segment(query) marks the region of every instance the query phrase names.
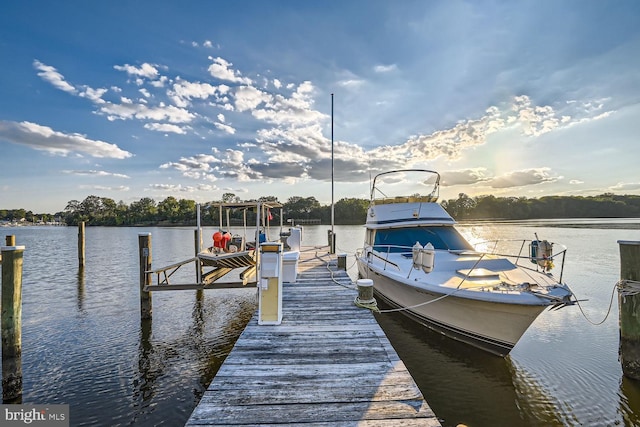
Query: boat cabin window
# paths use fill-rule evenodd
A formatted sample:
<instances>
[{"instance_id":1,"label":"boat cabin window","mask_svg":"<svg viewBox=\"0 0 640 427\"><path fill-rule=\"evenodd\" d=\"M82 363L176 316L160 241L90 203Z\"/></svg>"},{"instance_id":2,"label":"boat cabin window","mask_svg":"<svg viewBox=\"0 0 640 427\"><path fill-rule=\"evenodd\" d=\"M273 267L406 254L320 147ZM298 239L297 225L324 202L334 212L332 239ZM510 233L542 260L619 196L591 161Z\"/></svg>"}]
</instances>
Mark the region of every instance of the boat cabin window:
<instances>
[{"instance_id":1,"label":"boat cabin window","mask_svg":"<svg viewBox=\"0 0 640 427\"><path fill-rule=\"evenodd\" d=\"M368 230L366 231L365 240L365 244L372 245L373 243L373 239L374 231L372 230Z\"/></svg>"},{"instance_id":2,"label":"boat cabin window","mask_svg":"<svg viewBox=\"0 0 640 427\"><path fill-rule=\"evenodd\" d=\"M424 226L420 227L390 229L376 230L374 246L384 246L386 252L386 247L390 246L390 252L403 252L410 251L417 241L423 246L429 242L433 245L435 249L448 250L473 250L473 248L459 233L455 228L448 226ZM381 250L380 247L375 249Z\"/></svg>"}]
</instances>

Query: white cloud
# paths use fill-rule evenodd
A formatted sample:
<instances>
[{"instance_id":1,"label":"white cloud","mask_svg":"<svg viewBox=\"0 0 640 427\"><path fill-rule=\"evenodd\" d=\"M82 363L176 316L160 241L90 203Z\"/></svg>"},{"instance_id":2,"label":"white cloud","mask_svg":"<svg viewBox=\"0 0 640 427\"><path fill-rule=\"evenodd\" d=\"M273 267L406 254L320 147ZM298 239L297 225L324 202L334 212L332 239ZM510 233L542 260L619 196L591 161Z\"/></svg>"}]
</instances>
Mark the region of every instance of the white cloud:
<instances>
[{"instance_id":1,"label":"white cloud","mask_svg":"<svg viewBox=\"0 0 640 427\"><path fill-rule=\"evenodd\" d=\"M108 89L103 88L95 89L89 87L85 87L83 91L79 93L79 96L89 99L92 103L101 104L105 102L102 98L103 95L108 92Z\"/></svg>"},{"instance_id":2,"label":"white cloud","mask_svg":"<svg viewBox=\"0 0 640 427\"><path fill-rule=\"evenodd\" d=\"M141 104L134 104L131 102L124 102L120 104L107 103L101 106L99 110L103 114L107 115L110 120L114 120L119 119L124 120L128 119L151 120L160 122L165 120L171 123L189 123L197 116L185 109L173 106L167 106L161 103L160 105L151 107Z\"/></svg>"},{"instance_id":3,"label":"white cloud","mask_svg":"<svg viewBox=\"0 0 640 427\"><path fill-rule=\"evenodd\" d=\"M173 85L173 90L168 92L168 96L173 100L176 106L181 107L186 107L190 105L192 99L206 99L213 95L217 92L217 88L207 83L193 82L189 82L181 79Z\"/></svg>"},{"instance_id":4,"label":"white cloud","mask_svg":"<svg viewBox=\"0 0 640 427\"><path fill-rule=\"evenodd\" d=\"M221 123L216 122L214 125L216 128L228 134L232 135L236 133L236 129L229 125Z\"/></svg>"},{"instance_id":5,"label":"white cloud","mask_svg":"<svg viewBox=\"0 0 640 427\"><path fill-rule=\"evenodd\" d=\"M272 99L271 95L252 86L240 86L235 92L235 108L241 112L255 109L259 105L263 103L268 103Z\"/></svg>"},{"instance_id":6,"label":"white cloud","mask_svg":"<svg viewBox=\"0 0 640 427\"><path fill-rule=\"evenodd\" d=\"M122 66L116 65L113 68L117 70L126 72L128 75L136 77L143 77L151 80L155 80L159 76L159 72L157 68L153 65L148 63L144 63L139 67L137 67L132 65L126 64Z\"/></svg>"},{"instance_id":7,"label":"white cloud","mask_svg":"<svg viewBox=\"0 0 640 427\"><path fill-rule=\"evenodd\" d=\"M398 69L396 64L392 64L388 65L378 65L374 67L374 71L377 73L386 73L390 72L395 71Z\"/></svg>"},{"instance_id":8,"label":"white cloud","mask_svg":"<svg viewBox=\"0 0 640 427\"><path fill-rule=\"evenodd\" d=\"M8 121L0 121L0 138L16 144L24 145L37 150L45 151L52 154L65 156L74 153L99 158L108 158L123 159L133 156L127 151L120 149L117 145L97 140L92 140L83 135L75 133L70 134L66 134L62 132L55 131L49 127L25 121L20 123Z\"/></svg>"},{"instance_id":9,"label":"white cloud","mask_svg":"<svg viewBox=\"0 0 640 427\"><path fill-rule=\"evenodd\" d=\"M552 176L550 173L550 168L534 168L511 172L498 177L493 178L489 183L492 188L505 188L518 187L546 183L555 182L563 178L560 176Z\"/></svg>"},{"instance_id":10,"label":"white cloud","mask_svg":"<svg viewBox=\"0 0 640 427\"><path fill-rule=\"evenodd\" d=\"M470 185L481 182L485 182L491 179L486 168L482 167L469 169L459 170L445 171L441 173L441 186Z\"/></svg>"},{"instance_id":11,"label":"white cloud","mask_svg":"<svg viewBox=\"0 0 640 427\"><path fill-rule=\"evenodd\" d=\"M179 126L173 124L161 123L146 123L144 126L145 129L161 132L168 132L178 134L186 134L186 130Z\"/></svg>"},{"instance_id":12,"label":"white cloud","mask_svg":"<svg viewBox=\"0 0 640 427\"><path fill-rule=\"evenodd\" d=\"M53 85L55 87L66 92L74 94L78 91L75 88L75 87L68 83L60 73L54 67L50 66L44 64L39 61L35 60L33 63L34 67L39 70L38 75L46 81Z\"/></svg>"},{"instance_id":13,"label":"white cloud","mask_svg":"<svg viewBox=\"0 0 640 427\"><path fill-rule=\"evenodd\" d=\"M124 174L120 174L108 172L100 170L68 170L64 171L64 173L73 175L84 176L110 177L129 179L131 177Z\"/></svg>"},{"instance_id":14,"label":"white cloud","mask_svg":"<svg viewBox=\"0 0 640 427\"><path fill-rule=\"evenodd\" d=\"M252 83L251 79L244 77L242 77L240 72L235 70L231 69L232 64L224 59L219 57L215 58L210 57L209 59L213 62L209 67L208 70L211 76L221 80L229 81L230 82L251 85Z\"/></svg>"},{"instance_id":15,"label":"white cloud","mask_svg":"<svg viewBox=\"0 0 640 427\"><path fill-rule=\"evenodd\" d=\"M636 191L640 190L640 182L632 182L626 183L624 182L620 182L615 185L611 187L610 188L611 191L622 192Z\"/></svg>"},{"instance_id":16,"label":"white cloud","mask_svg":"<svg viewBox=\"0 0 640 427\"><path fill-rule=\"evenodd\" d=\"M89 190L104 191L108 191L125 192L130 191L130 187L126 186L114 186L92 185L80 185L79 187L80 189Z\"/></svg>"}]
</instances>

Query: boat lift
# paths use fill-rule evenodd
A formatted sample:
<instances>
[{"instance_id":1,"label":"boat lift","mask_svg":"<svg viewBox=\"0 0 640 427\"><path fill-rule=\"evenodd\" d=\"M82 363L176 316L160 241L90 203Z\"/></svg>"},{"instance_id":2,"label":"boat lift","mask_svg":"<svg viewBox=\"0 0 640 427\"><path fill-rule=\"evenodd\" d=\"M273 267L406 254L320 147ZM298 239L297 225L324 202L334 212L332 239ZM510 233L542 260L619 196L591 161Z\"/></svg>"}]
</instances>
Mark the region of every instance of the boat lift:
<instances>
[{"instance_id":1,"label":"boat lift","mask_svg":"<svg viewBox=\"0 0 640 427\"><path fill-rule=\"evenodd\" d=\"M219 210L218 234L222 234L225 228L223 222L223 210L226 210L226 231L230 230L230 218L229 214L232 209L243 210L243 220L244 236L228 236L220 241L214 240L214 246L203 249L200 215L200 205L197 206L197 226L195 234L196 253L194 257L160 268L145 272L156 276L155 282L145 286L144 291L148 292L162 290L191 290L256 287L258 282L257 271L259 264L260 253L259 244L269 240L271 210L280 208L280 231L283 227L282 220L283 216L282 205L278 202L262 202L216 203L210 206ZM182 267L191 263L195 263L196 269L196 283L171 283L169 278ZM247 239L247 211L254 211L256 215L255 219L256 225L252 240ZM237 280L219 280L240 269Z\"/></svg>"}]
</instances>

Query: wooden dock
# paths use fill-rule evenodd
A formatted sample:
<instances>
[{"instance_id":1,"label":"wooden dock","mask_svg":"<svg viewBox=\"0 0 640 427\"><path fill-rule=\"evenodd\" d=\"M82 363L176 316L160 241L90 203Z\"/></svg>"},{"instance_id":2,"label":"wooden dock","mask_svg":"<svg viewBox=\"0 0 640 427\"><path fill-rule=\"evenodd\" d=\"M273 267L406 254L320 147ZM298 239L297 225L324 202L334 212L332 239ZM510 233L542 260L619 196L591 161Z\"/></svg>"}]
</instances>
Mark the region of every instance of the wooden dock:
<instances>
[{"instance_id":1,"label":"wooden dock","mask_svg":"<svg viewBox=\"0 0 640 427\"><path fill-rule=\"evenodd\" d=\"M305 247L301 255L297 283L283 285L283 323L275 326L258 326L256 313L239 338L186 424L192 426L300 425L313 426L441 426L404 365L370 311L355 306L353 302L357 292L346 272L336 268L336 259L327 255L327 247L313 248Z\"/></svg>"}]
</instances>

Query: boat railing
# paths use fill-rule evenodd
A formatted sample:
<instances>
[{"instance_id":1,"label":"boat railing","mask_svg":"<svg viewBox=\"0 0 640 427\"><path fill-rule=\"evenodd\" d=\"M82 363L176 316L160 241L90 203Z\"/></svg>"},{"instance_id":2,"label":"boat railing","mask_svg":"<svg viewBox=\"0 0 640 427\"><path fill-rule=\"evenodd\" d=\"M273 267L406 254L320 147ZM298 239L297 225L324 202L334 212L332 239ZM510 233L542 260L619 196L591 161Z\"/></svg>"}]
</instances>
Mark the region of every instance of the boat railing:
<instances>
[{"instance_id":1,"label":"boat railing","mask_svg":"<svg viewBox=\"0 0 640 427\"><path fill-rule=\"evenodd\" d=\"M398 245L374 245L370 248L373 249L366 254L377 258L384 262L384 270L386 270L388 264L400 271L400 267L395 263L388 259L390 253L394 253L411 252L412 248L410 247Z\"/></svg>"},{"instance_id":2,"label":"boat railing","mask_svg":"<svg viewBox=\"0 0 640 427\"><path fill-rule=\"evenodd\" d=\"M508 258L513 260L517 266L538 271L541 269L548 272L555 267L555 263L559 260L560 264L559 282L562 282L563 273L567 247L558 243L550 242L552 250L551 253L534 256L530 251L531 246L540 240L514 239L496 239L477 242L474 246L477 252ZM485 246L483 250L476 249L481 246ZM536 268L531 268L533 264Z\"/></svg>"},{"instance_id":3,"label":"boat railing","mask_svg":"<svg viewBox=\"0 0 640 427\"><path fill-rule=\"evenodd\" d=\"M551 242L553 250L549 255L537 256L533 257L529 251L530 246L535 240L517 239L498 239L478 242L473 246L477 249L471 250L449 250L449 252L461 254L471 254L480 256L489 255L503 257L512 260L513 263L520 267L532 270L538 271L542 270L547 272L554 268L557 261L560 260L560 271L558 279L559 283L562 283L564 266L567 248L563 245ZM364 254L366 256L371 256L381 260L384 264L384 270L390 265L400 271L399 265L388 259L391 253L412 253L413 246L393 245L384 245L378 244L368 247L371 249ZM487 249L477 250L479 246L485 246Z\"/></svg>"}]
</instances>

